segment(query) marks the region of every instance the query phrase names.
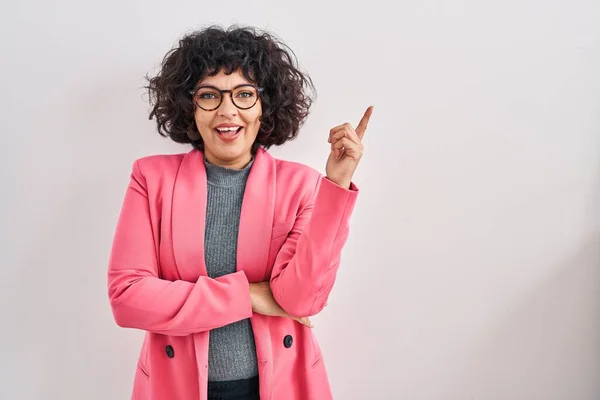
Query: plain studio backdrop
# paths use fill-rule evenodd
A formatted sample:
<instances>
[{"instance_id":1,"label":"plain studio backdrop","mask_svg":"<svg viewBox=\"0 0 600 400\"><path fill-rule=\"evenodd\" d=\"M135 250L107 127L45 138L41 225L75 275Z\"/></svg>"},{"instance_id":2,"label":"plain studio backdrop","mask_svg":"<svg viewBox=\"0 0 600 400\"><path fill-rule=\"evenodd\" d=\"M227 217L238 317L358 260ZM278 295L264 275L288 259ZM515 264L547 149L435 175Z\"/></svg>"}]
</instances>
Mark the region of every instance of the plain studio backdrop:
<instances>
[{"instance_id":1,"label":"plain studio backdrop","mask_svg":"<svg viewBox=\"0 0 600 400\"><path fill-rule=\"evenodd\" d=\"M148 154L188 152L189 146L173 144L157 135L143 88L145 74L155 72L160 60L182 34L210 23L253 25L274 32L289 44L317 86L318 98L298 139L270 152L275 156L305 163L324 172L329 128L345 122L356 124L369 104L376 107L364 140L365 154L354 179L361 190L338 277L327 308L314 320L336 399L483 400L557 399L596 400L600 398L600 79L600 4L596 1L440 1L368 2L166 1L3 1L0 19L2 158L0 322L0 398L8 400L99 400L128 399L143 334L117 327L112 318L107 296L106 271L114 231L133 161Z\"/></svg>"}]
</instances>

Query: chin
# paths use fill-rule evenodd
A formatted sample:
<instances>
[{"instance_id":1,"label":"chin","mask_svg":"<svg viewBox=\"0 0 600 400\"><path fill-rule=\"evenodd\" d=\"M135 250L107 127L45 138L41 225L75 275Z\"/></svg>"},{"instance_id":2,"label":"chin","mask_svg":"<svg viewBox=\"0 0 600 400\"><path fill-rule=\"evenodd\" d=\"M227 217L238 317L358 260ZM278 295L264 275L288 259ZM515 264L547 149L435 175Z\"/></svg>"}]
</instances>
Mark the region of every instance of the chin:
<instances>
[{"instance_id":1,"label":"chin","mask_svg":"<svg viewBox=\"0 0 600 400\"><path fill-rule=\"evenodd\" d=\"M222 147L218 149L219 151L214 153L216 154L220 154L225 158L230 158L228 159L236 158L240 157L248 151L243 144L237 144L234 146L229 146L224 148Z\"/></svg>"},{"instance_id":2,"label":"chin","mask_svg":"<svg viewBox=\"0 0 600 400\"><path fill-rule=\"evenodd\" d=\"M211 148L205 148L205 151L207 151L213 155L216 158L223 161L236 161L251 153L251 148L247 149L241 144L234 146L229 146L224 148L220 145L217 149Z\"/></svg>"}]
</instances>

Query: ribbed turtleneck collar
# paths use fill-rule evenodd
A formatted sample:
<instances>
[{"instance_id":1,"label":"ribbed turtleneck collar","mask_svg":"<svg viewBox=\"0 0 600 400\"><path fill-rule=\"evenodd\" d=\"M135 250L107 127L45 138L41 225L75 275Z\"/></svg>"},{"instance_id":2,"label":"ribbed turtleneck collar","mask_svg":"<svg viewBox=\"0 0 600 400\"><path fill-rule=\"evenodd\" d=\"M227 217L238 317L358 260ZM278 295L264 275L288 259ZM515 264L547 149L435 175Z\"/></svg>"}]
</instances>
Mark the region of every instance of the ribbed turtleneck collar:
<instances>
[{"instance_id":1,"label":"ribbed turtleneck collar","mask_svg":"<svg viewBox=\"0 0 600 400\"><path fill-rule=\"evenodd\" d=\"M244 185L248 177L252 165L254 161L254 156L251 160L243 169L238 170L224 167L212 164L204 157L204 161L206 169L207 179L210 184L229 187L235 186Z\"/></svg>"}]
</instances>

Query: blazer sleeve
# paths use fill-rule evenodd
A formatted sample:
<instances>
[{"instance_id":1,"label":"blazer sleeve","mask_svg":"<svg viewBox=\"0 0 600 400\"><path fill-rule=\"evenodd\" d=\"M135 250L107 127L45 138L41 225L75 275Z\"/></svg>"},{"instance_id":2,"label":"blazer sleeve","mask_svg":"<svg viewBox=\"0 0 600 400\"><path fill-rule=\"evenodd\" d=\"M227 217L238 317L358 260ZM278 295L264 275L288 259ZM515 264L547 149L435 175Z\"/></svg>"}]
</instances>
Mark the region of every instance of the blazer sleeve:
<instances>
[{"instance_id":1,"label":"blazer sleeve","mask_svg":"<svg viewBox=\"0 0 600 400\"><path fill-rule=\"evenodd\" d=\"M342 249L349 234L349 222L359 190L353 183L349 189L342 188L325 177L321 177L317 185L316 191L308 205L299 213L292 229L277 255L271 275L270 284L275 300L289 315L302 317L315 315L322 310L332 289L340 262Z\"/></svg>"},{"instance_id":2,"label":"blazer sleeve","mask_svg":"<svg viewBox=\"0 0 600 400\"><path fill-rule=\"evenodd\" d=\"M179 280L171 281L159 278L158 271L159 264L154 232L153 231L146 182L137 161L135 162L122 207L113 241L108 270L108 293L114 319L119 326L140 329L162 334L181 336L210 330L253 316L249 290L249 283L243 270L214 279L203 275L195 282L191 282Z\"/></svg>"}]
</instances>

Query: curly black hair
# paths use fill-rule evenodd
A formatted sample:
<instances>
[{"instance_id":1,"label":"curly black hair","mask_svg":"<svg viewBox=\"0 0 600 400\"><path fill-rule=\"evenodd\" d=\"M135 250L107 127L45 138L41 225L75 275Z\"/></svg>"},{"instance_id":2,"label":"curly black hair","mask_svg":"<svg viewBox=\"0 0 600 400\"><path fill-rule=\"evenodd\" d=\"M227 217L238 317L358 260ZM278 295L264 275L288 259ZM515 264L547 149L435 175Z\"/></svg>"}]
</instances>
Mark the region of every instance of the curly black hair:
<instances>
[{"instance_id":1,"label":"curly black hair","mask_svg":"<svg viewBox=\"0 0 600 400\"><path fill-rule=\"evenodd\" d=\"M316 96L316 92L311 77L300 71L295 54L286 44L272 34L253 27L245 27L233 26L227 29L216 25L213 25L186 35L179 40L179 44L165 55L159 73L153 77L146 76L149 83L146 87L152 109L148 119L155 118L159 134L178 143L190 143L199 150L204 150L204 145L194 122L194 104L190 92L198 82L210 75L214 76L223 70L227 74L239 71L251 82L264 89L260 96L262 107L261 125L255 142L252 148L253 153L261 146L267 149L273 145L280 145L296 137L309 112L310 107Z\"/></svg>"}]
</instances>

